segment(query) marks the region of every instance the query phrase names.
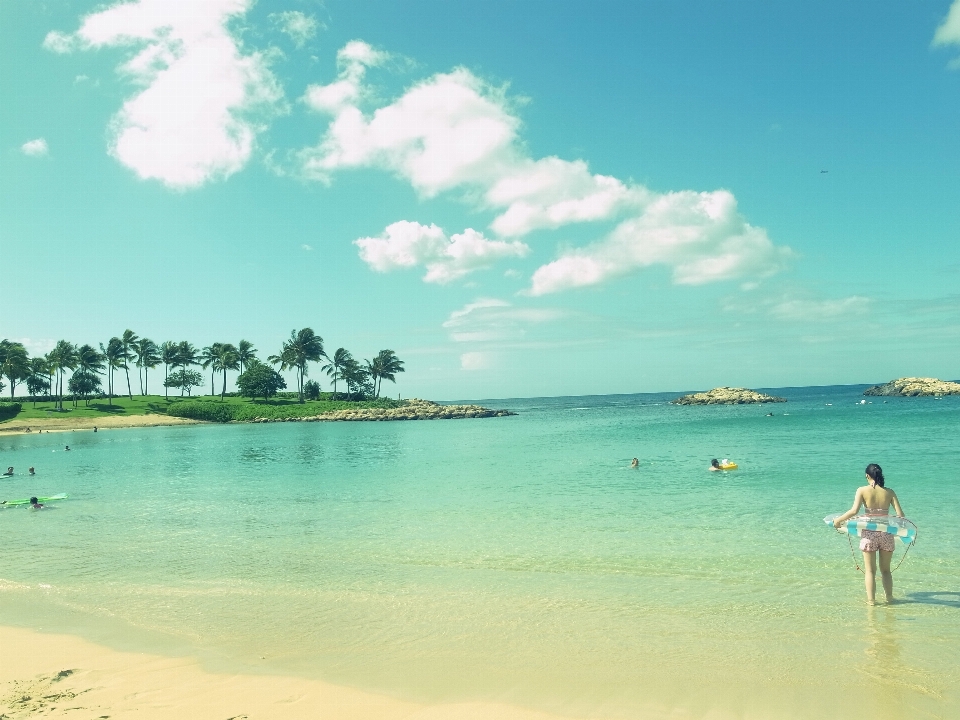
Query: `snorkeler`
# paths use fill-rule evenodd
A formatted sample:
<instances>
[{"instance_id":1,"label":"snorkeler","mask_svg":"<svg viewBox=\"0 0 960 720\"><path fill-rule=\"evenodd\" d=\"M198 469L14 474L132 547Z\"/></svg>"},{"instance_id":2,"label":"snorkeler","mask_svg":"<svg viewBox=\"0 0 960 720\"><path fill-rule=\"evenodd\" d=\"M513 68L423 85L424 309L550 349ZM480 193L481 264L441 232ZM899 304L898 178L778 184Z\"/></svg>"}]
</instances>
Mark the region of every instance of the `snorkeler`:
<instances>
[{"instance_id":1,"label":"snorkeler","mask_svg":"<svg viewBox=\"0 0 960 720\"><path fill-rule=\"evenodd\" d=\"M32 509L39 510L45 506L39 502L37 496L30 497L30 502Z\"/></svg>"},{"instance_id":2,"label":"snorkeler","mask_svg":"<svg viewBox=\"0 0 960 720\"><path fill-rule=\"evenodd\" d=\"M7 477L15 475L14 474L14 467L10 466L4 474L3 472L3 476Z\"/></svg>"},{"instance_id":3,"label":"snorkeler","mask_svg":"<svg viewBox=\"0 0 960 720\"><path fill-rule=\"evenodd\" d=\"M631 468L638 468L639 464L639 462L638 458L634 457L630 465Z\"/></svg>"}]
</instances>

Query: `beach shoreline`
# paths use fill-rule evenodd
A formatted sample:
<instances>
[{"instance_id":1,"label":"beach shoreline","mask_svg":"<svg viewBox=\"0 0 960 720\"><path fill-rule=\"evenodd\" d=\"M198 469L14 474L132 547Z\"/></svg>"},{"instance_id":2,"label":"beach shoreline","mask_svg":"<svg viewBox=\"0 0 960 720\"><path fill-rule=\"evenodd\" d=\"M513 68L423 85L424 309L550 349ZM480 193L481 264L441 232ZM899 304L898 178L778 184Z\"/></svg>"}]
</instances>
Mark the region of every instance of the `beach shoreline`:
<instances>
[{"instance_id":1,"label":"beach shoreline","mask_svg":"<svg viewBox=\"0 0 960 720\"><path fill-rule=\"evenodd\" d=\"M312 679L269 674L216 673L204 669L198 660L188 657L167 657L145 653L119 651L70 635L52 634L16 627L0 626L0 717L23 718L41 714L45 717L76 717L78 709L102 717L132 717L162 720L178 716L197 718L275 718L311 720L329 715L344 720L476 720L495 717L505 720L559 720L560 716L495 702L474 701L438 704L418 703Z\"/></svg>"},{"instance_id":2,"label":"beach shoreline","mask_svg":"<svg viewBox=\"0 0 960 720\"><path fill-rule=\"evenodd\" d=\"M15 418L0 424L0 435L11 435L37 433L41 431L48 433L58 433L74 431L86 431L116 429L200 424L200 421L159 414L141 415L90 417L65 417L33 418L21 420Z\"/></svg>"}]
</instances>

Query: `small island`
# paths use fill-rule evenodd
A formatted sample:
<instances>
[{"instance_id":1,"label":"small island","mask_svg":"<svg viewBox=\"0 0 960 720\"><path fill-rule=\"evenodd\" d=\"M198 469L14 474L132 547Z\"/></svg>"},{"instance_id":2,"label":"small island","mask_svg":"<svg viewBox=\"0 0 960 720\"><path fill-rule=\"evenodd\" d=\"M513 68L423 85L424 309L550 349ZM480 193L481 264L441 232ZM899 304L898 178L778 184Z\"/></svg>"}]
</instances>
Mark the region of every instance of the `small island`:
<instances>
[{"instance_id":1,"label":"small island","mask_svg":"<svg viewBox=\"0 0 960 720\"><path fill-rule=\"evenodd\" d=\"M877 385L867 389L863 394L867 396L882 396L907 397L960 395L960 383L940 380L935 378L903 377L881 385Z\"/></svg>"},{"instance_id":2,"label":"small island","mask_svg":"<svg viewBox=\"0 0 960 720\"><path fill-rule=\"evenodd\" d=\"M744 388L718 387L706 392L689 394L671 401L672 404L683 405L723 405L777 403L788 402L785 398L768 395Z\"/></svg>"}]
</instances>

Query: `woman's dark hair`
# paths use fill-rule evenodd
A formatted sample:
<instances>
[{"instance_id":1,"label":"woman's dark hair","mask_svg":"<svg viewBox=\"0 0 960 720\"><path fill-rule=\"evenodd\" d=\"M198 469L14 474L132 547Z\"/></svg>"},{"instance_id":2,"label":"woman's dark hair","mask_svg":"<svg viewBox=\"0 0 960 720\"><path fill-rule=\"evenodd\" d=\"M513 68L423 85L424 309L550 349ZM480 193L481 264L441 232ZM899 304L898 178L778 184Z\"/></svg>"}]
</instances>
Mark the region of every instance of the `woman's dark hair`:
<instances>
[{"instance_id":1,"label":"woman's dark hair","mask_svg":"<svg viewBox=\"0 0 960 720\"><path fill-rule=\"evenodd\" d=\"M718 459L715 458L711 460L711 466L715 467L719 467L719 463Z\"/></svg>"},{"instance_id":2,"label":"woman's dark hair","mask_svg":"<svg viewBox=\"0 0 960 720\"><path fill-rule=\"evenodd\" d=\"M866 467L865 472L879 487L884 488L885 486L885 481L881 467L875 463L871 463Z\"/></svg>"},{"instance_id":3,"label":"woman's dark hair","mask_svg":"<svg viewBox=\"0 0 960 720\"><path fill-rule=\"evenodd\" d=\"M30 502L33 504L38 504L38 498L35 496L34 496L30 498Z\"/></svg>"}]
</instances>

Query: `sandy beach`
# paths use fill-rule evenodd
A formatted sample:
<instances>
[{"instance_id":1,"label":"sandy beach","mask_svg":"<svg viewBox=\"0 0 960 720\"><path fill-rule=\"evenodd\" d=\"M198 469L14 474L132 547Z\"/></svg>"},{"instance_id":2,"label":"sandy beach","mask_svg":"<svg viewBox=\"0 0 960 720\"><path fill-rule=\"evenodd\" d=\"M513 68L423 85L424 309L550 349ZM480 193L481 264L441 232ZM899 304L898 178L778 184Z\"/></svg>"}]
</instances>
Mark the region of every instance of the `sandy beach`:
<instances>
[{"instance_id":1,"label":"sandy beach","mask_svg":"<svg viewBox=\"0 0 960 720\"><path fill-rule=\"evenodd\" d=\"M147 427L196 424L200 421L163 415L151 414L149 415L112 416L92 418L88 417L71 418L67 417L34 418L27 420L14 419L6 423L0 424L0 434L22 434L30 432L35 433L39 431L47 432L90 431L95 427L99 430L135 427Z\"/></svg>"},{"instance_id":2,"label":"sandy beach","mask_svg":"<svg viewBox=\"0 0 960 720\"><path fill-rule=\"evenodd\" d=\"M271 675L219 674L205 671L194 659L115 651L72 636L47 634L19 628L0 627L0 717L15 719L39 716L48 717L173 718L259 719L280 718L290 720L328 717L340 720L474 720L493 717L508 720L549 720L557 716L494 703L464 703L441 705L423 705L312 680Z\"/></svg>"}]
</instances>

